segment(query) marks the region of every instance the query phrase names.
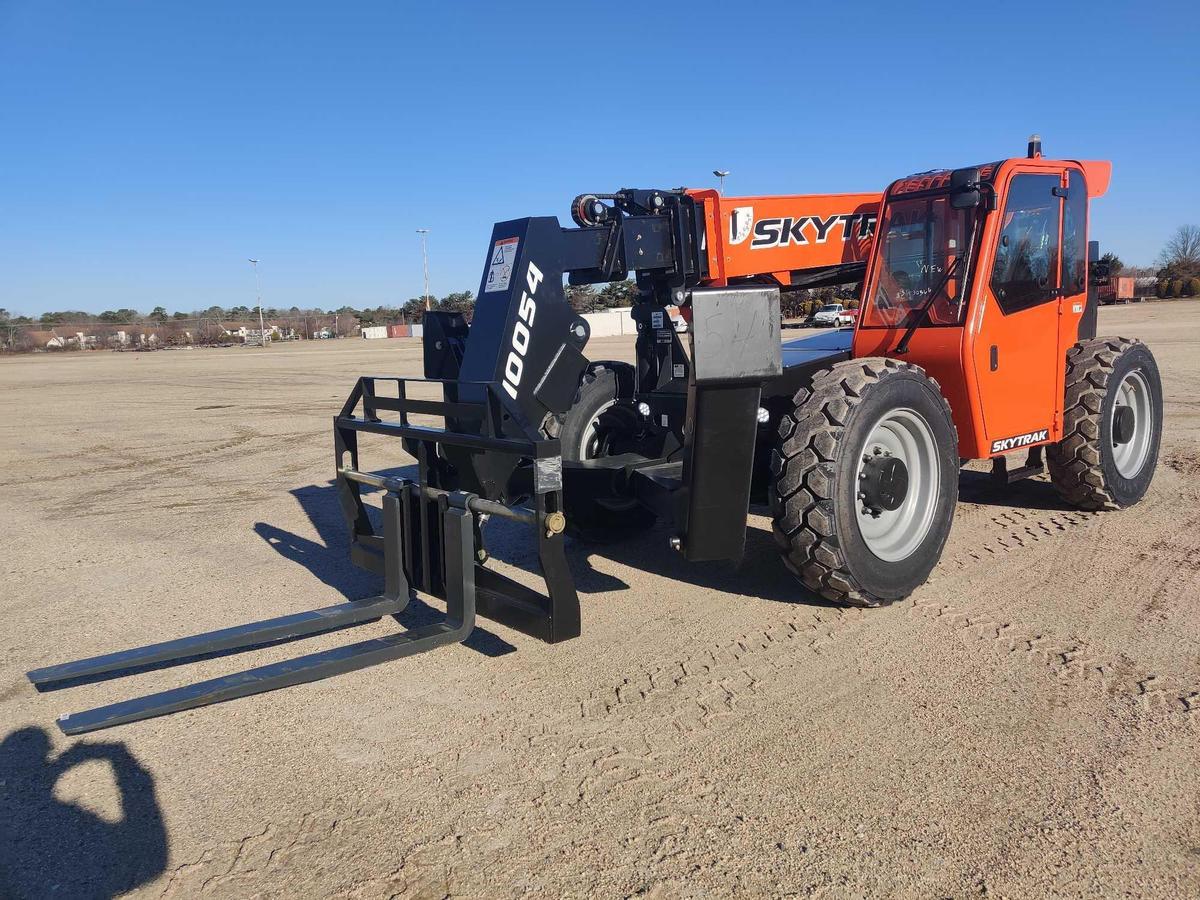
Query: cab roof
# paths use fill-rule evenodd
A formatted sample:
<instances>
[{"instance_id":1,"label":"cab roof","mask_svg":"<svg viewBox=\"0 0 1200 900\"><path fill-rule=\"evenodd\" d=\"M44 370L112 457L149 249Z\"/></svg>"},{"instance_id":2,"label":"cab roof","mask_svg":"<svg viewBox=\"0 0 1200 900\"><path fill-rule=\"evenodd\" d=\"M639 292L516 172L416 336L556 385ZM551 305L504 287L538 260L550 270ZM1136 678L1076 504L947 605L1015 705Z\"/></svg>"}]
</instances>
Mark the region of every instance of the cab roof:
<instances>
[{"instance_id":1,"label":"cab roof","mask_svg":"<svg viewBox=\"0 0 1200 900\"><path fill-rule=\"evenodd\" d=\"M1076 165L1083 170L1089 198L1096 198L1104 195L1107 191L1111 177L1112 165L1110 161L1083 160L1052 160L1041 157L1031 158L1019 157L979 165L980 179L991 183L1004 166L1011 164L1024 164L1036 167L1057 168L1067 165ZM887 192L890 196L944 188L948 185L952 169L938 169L906 176L892 183Z\"/></svg>"}]
</instances>

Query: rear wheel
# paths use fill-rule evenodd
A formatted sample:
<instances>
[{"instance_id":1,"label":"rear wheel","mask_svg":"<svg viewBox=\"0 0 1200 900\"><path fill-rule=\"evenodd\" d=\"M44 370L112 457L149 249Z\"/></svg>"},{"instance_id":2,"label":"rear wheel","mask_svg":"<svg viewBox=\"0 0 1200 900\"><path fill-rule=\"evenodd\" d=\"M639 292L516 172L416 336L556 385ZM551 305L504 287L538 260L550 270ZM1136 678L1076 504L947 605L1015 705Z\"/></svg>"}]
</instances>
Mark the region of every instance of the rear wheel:
<instances>
[{"instance_id":1,"label":"rear wheel","mask_svg":"<svg viewBox=\"0 0 1200 900\"><path fill-rule=\"evenodd\" d=\"M603 458L620 452L623 438L640 427L635 409L621 402L621 380L617 376L618 364L597 363L585 372L572 407L563 417L559 425L558 434L564 460L579 461ZM590 497L582 502L572 496L567 518L569 527L578 537L597 542L610 542L639 533L654 524L656 516L635 500L625 497Z\"/></svg>"},{"instance_id":2,"label":"rear wheel","mask_svg":"<svg viewBox=\"0 0 1200 900\"><path fill-rule=\"evenodd\" d=\"M1149 349L1139 341L1122 338L1101 338L1078 343L1068 352L1062 441L1048 448L1047 457L1052 482L1064 500L1082 509L1095 510L1124 508L1137 502L1146 493L1156 468L1162 425L1162 389L1157 365Z\"/></svg>"},{"instance_id":3,"label":"rear wheel","mask_svg":"<svg viewBox=\"0 0 1200 900\"><path fill-rule=\"evenodd\" d=\"M957 437L948 406L937 384L918 367L888 359L870 358L843 362L814 376L811 388L800 389L780 423L778 447L772 453L770 498L775 537L787 566L808 588L833 601L855 606L878 606L900 599L924 582L940 556L951 526L959 488Z\"/></svg>"}]
</instances>

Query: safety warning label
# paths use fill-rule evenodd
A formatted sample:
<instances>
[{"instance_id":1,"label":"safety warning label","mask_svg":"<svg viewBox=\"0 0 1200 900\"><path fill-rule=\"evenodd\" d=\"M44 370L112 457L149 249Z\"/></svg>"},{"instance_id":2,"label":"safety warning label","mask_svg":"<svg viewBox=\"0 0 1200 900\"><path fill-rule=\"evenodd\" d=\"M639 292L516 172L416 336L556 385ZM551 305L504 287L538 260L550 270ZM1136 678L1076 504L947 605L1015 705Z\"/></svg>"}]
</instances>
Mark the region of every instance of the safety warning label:
<instances>
[{"instance_id":1,"label":"safety warning label","mask_svg":"<svg viewBox=\"0 0 1200 900\"><path fill-rule=\"evenodd\" d=\"M495 241L483 292L493 292L507 290L510 283L518 245L519 237L511 237Z\"/></svg>"}]
</instances>

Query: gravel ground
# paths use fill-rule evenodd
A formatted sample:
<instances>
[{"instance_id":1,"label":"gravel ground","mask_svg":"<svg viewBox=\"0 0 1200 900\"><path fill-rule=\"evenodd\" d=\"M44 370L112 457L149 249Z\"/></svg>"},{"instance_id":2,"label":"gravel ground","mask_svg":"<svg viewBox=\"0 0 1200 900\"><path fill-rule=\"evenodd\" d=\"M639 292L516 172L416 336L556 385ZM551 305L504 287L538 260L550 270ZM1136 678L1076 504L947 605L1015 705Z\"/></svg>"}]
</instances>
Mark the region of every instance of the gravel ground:
<instances>
[{"instance_id":1,"label":"gravel ground","mask_svg":"<svg viewBox=\"0 0 1200 900\"><path fill-rule=\"evenodd\" d=\"M359 373L419 374L417 341L335 342L257 350L51 355L0 360L0 568L0 735L0 894L23 896L423 896L1000 896L1200 896L1200 302L1102 309L1101 332L1145 338L1163 371L1167 418L1158 474L1144 503L1126 512L1094 515L1063 508L1043 478L995 494L969 469L948 547L929 584L895 607L865 613L828 607L799 590L776 559L766 520L754 515L743 565L688 565L666 550L667 531L611 548L569 548L583 606L584 636L553 648L486 622L470 642L360 673L69 740L53 726L55 715L348 641L344 634L38 695L22 676L30 667L373 594L379 583L347 563L343 527L328 479L332 466L330 420ZM381 468L405 464L396 446L368 444L363 464ZM591 357L632 357L629 343L607 338L588 348ZM501 529L493 552L518 565L530 556ZM356 637L393 631L391 620L359 628Z\"/></svg>"}]
</instances>

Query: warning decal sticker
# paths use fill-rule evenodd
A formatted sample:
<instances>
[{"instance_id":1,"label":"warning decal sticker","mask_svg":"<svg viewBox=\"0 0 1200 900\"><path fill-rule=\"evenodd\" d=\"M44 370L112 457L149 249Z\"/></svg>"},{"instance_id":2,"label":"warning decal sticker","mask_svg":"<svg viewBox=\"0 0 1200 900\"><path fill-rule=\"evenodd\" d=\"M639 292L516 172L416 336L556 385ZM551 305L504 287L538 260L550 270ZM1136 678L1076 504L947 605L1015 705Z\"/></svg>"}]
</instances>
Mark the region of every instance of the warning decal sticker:
<instances>
[{"instance_id":1,"label":"warning decal sticker","mask_svg":"<svg viewBox=\"0 0 1200 900\"><path fill-rule=\"evenodd\" d=\"M519 237L511 237L496 241L490 259L489 267L484 286L484 292L493 292L507 290L510 282L519 241Z\"/></svg>"}]
</instances>

